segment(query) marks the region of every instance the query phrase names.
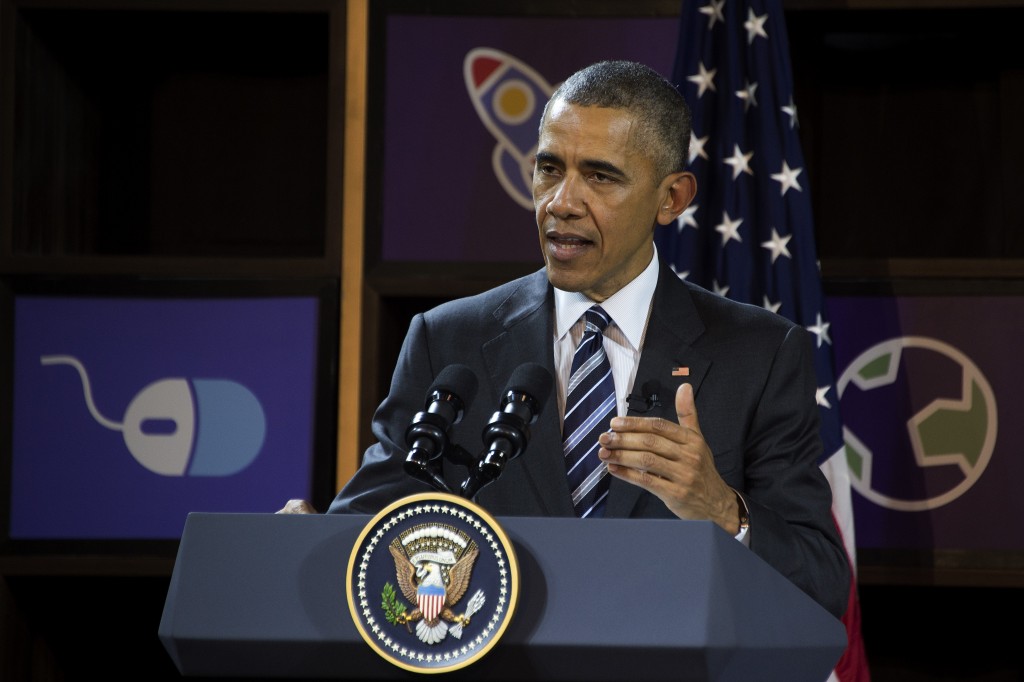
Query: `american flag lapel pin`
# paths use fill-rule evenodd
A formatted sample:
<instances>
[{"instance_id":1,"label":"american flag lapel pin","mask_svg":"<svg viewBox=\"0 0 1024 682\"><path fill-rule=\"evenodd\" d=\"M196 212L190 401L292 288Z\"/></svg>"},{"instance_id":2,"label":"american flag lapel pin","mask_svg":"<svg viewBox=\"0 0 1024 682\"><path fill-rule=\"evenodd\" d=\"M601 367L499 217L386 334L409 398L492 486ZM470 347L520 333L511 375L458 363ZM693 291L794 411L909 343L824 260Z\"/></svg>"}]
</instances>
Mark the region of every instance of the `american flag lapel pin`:
<instances>
[{"instance_id":1,"label":"american flag lapel pin","mask_svg":"<svg viewBox=\"0 0 1024 682\"><path fill-rule=\"evenodd\" d=\"M690 370L689 372L689 367L672 367L672 376L689 376Z\"/></svg>"}]
</instances>

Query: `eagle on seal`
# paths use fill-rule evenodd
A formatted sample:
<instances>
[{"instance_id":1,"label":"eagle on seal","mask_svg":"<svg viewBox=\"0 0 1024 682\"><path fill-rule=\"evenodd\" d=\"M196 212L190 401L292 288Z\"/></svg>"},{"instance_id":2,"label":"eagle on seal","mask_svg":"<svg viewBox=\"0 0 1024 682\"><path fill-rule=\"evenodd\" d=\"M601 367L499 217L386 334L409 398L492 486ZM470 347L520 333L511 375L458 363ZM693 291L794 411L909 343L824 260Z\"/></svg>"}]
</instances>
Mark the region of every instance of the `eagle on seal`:
<instances>
[{"instance_id":1,"label":"eagle on seal","mask_svg":"<svg viewBox=\"0 0 1024 682\"><path fill-rule=\"evenodd\" d=\"M398 547L391 545L390 550L395 561L397 581L403 595L408 601L417 605L410 613L399 616L398 623L403 624L410 630L409 623L417 621L416 632L421 641L428 644L440 642L448 632L448 622L456 624L459 628L469 623L469 614L456 615L451 608L460 601L468 588L474 563L479 553L478 547L473 543L460 559L448 569L447 583L440 564L433 561L424 561L413 564Z\"/></svg>"}]
</instances>

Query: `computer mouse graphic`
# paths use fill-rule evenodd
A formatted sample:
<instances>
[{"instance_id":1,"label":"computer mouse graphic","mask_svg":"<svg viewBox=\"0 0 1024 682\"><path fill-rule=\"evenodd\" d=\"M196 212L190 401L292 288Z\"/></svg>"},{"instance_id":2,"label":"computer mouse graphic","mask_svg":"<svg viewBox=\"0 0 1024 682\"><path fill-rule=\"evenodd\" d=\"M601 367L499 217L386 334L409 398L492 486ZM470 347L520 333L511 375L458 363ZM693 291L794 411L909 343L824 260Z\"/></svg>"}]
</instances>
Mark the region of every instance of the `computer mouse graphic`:
<instances>
[{"instance_id":1,"label":"computer mouse graphic","mask_svg":"<svg viewBox=\"0 0 1024 682\"><path fill-rule=\"evenodd\" d=\"M66 364L74 367L80 375L86 404L92 417L106 428L121 431L128 450L139 463L152 472L169 476L229 476L246 468L259 454L266 436L266 419L261 404L249 389L235 381L220 379L165 378L146 385L129 403L122 422L118 423L103 416L95 406L87 371L78 359L69 355L47 355L40 358L42 365Z\"/></svg>"}]
</instances>

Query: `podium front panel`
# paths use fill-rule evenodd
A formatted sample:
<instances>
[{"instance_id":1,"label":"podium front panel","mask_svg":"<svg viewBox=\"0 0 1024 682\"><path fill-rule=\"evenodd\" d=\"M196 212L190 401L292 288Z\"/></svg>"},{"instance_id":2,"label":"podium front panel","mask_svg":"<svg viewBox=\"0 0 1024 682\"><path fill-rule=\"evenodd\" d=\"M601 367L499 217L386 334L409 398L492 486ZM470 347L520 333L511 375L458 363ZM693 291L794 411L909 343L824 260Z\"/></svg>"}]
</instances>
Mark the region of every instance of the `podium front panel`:
<instances>
[{"instance_id":1,"label":"podium front panel","mask_svg":"<svg viewBox=\"0 0 1024 682\"><path fill-rule=\"evenodd\" d=\"M824 682L847 644L843 625L756 555L708 521L502 517L497 519L515 547L521 595L507 630L491 651L468 667L442 674L451 679L652 680L763 680ZM365 679L406 679L419 676L392 665L366 644L351 617L346 598L346 569L352 549L371 517L355 515L193 514L186 522L159 630L164 645L184 676Z\"/></svg>"}]
</instances>

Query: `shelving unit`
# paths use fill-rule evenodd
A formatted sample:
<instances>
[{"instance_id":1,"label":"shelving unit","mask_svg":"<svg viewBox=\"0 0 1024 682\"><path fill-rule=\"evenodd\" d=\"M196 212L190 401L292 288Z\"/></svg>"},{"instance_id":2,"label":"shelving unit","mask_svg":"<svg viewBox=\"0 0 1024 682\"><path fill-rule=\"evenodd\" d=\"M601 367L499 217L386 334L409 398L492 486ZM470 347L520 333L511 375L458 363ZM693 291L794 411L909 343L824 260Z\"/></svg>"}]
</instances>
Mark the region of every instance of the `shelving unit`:
<instances>
[{"instance_id":1,"label":"shelving unit","mask_svg":"<svg viewBox=\"0 0 1024 682\"><path fill-rule=\"evenodd\" d=\"M0 0L0 325L11 320L11 292L26 281L130 287L142 281L191 282L259 281L262 288L314 280L332 282L337 303L326 322L338 330L325 367L336 385L336 403L328 407L336 441L320 454L329 467L320 504L351 475L370 440L370 416L385 393L410 316L450 298L475 293L536 268L528 263L393 263L381 258L382 207L393 187L382 187L385 19L390 14L534 16L631 13L670 18L678 13L678 0L651 0L554 3L448 0ZM1024 3L1017 0L786 0L787 21L824 284L832 292L871 281L887 286L955 281L980 291L1024 279L1024 131L1024 55L1014 32L1024 19ZM58 680L81 671L145 671L148 679L176 678L154 637L172 558L158 551L122 556L86 550L79 554L0 558L0 678ZM895 651L889 643L923 622L906 615L939 601L919 575L875 569L866 572L865 625L882 662L875 681L927 679L920 671L971 667L955 657L955 641L942 651ZM988 657L992 680L1010 679L1010 647L979 632L972 641ZM950 572L938 585L965 612L979 598ZM987 604L999 604L1010 578L973 577ZM10 395L1 391L0 437L10 436ZM884 614L903 598L909 606L890 627ZM10 385L12 369L7 358L0 365L0 386ZM132 653L109 643L119 636ZM897 588L912 585L912 599Z\"/></svg>"}]
</instances>

